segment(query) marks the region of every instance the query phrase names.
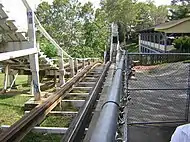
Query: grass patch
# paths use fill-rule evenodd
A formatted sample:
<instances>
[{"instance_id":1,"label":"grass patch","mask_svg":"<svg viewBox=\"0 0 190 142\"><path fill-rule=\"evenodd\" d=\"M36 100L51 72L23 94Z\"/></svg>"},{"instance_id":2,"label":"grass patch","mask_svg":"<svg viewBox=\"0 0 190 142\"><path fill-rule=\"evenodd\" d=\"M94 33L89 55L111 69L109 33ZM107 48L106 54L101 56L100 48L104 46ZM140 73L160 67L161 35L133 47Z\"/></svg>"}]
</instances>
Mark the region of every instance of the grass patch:
<instances>
[{"instance_id":1,"label":"grass patch","mask_svg":"<svg viewBox=\"0 0 190 142\"><path fill-rule=\"evenodd\" d=\"M5 94L3 95L0 94L0 125L11 125L18 120L24 115L24 103L31 97L26 96L16 95Z\"/></svg>"},{"instance_id":2,"label":"grass patch","mask_svg":"<svg viewBox=\"0 0 190 142\"><path fill-rule=\"evenodd\" d=\"M18 75L15 83L16 85L18 90L23 90L21 91L28 90L31 88L27 85L27 75ZM2 73L0 73L0 88L3 88L4 82L4 74Z\"/></svg>"},{"instance_id":3,"label":"grass patch","mask_svg":"<svg viewBox=\"0 0 190 142\"><path fill-rule=\"evenodd\" d=\"M47 116L49 117L45 117L47 118L42 122L40 126L45 127L69 127L70 123L71 123L72 119L71 117L55 116Z\"/></svg>"},{"instance_id":4,"label":"grass patch","mask_svg":"<svg viewBox=\"0 0 190 142\"><path fill-rule=\"evenodd\" d=\"M59 103L53 110L56 111L77 111L80 109L74 106L73 105L71 102L62 102L60 107Z\"/></svg>"},{"instance_id":5,"label":"grass patch","mask_svg":"<svg viewBox=\"0 0 190 142\"><path fill-rule=\"evenodd\" d=\"M71 100L69 99L76 100L85 100L86 98L86 96L74 95L68 95L63 99L66 99Z\"/></svg>"},{"instance_id":6,"label":"grass patch","mask_svg":"<svg viewBox=\"0 0 190 142\"><path fill-rule=\"evenodd\" d=\"M182 62L184 63L190 63L190 60L186 60L184 61Z\"/></svg>"},{"instance_id":7,"label":"grass patch","mask_svg":"<svg viewBox=\"0 0 190 142\"><path fill-rule=\"evenodd\" d=\"M30 132L29 134L25 136L25 138L20 142L60 142L62 137L64 136L53 134L48 134L46 133L42 134Z\"/></svg>"},{"instance_id":8,"label":"grass patch","mask_svg":"<svg viewBox=\"0 0 190 142\"><path fill-rule=\"evenodd\" d=\"M0 88L3 88L4 78L4 74L0 73Z\"/></svg>"},{"instance_id":9,"label":"grass patch","mask_svg":"<svg viewBox=\"0 0 190 142\"><path fill-rule=\"evenodd\" d=\"M86 90L79 90L75 89L73 90L69 93L88 93L90 91Z\"/></svg>"}]
</instances>

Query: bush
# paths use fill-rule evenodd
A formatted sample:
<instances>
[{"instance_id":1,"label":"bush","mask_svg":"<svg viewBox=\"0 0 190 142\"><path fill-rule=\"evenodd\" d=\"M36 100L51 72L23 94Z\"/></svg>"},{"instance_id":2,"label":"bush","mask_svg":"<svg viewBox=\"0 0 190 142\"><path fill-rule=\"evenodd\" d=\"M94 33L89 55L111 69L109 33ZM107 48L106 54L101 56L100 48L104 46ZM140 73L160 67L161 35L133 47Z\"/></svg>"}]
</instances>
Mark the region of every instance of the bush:
<instances>
[{"instance_id":1,"label":"bush","mask_svg":"<svg viewBox=\"0 0 190 142\"><path fill-rule=\"evenodd\" d=\"M46 40L42 40L44 41L40 42L40 47L41 51L45 53L45 55L48 55L46 56L51 58L52 57L56 57L57 55L57 51L56 47L54 47L50 42L49 44Z\"/></svg>"},{"instance_id":2,"label":"bush","mask_svg":"<svg viewBox=\"0 0 190 142\"><path fill-rule=\"evenodd\" d=\"M190 37L186 36L182 37L180 37L176 39L175 39L173 43L174 43L174 47L178 50L182 52L190 52Z\"/></svg>"}]
</instances>

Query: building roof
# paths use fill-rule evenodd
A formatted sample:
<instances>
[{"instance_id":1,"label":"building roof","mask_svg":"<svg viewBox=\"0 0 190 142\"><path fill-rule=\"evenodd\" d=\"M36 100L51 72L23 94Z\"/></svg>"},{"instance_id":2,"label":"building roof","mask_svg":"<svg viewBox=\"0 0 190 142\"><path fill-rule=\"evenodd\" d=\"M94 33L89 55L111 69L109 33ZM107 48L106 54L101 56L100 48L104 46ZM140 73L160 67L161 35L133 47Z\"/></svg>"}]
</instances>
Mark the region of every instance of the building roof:
<instances>
[{"instance_id":1,"label":"building roof","mask_svg":"<svg viewBox=\"0 0 190 142\"><path fill-rule=\"evenodd\" d=\"M147 29L142 30L141 32L152 31L158 31L168 33L190 33L190 17L186 18L184 18L179 20L175 20L168 22L152 27L151 27Z\"/></svg>"}]
</instances>

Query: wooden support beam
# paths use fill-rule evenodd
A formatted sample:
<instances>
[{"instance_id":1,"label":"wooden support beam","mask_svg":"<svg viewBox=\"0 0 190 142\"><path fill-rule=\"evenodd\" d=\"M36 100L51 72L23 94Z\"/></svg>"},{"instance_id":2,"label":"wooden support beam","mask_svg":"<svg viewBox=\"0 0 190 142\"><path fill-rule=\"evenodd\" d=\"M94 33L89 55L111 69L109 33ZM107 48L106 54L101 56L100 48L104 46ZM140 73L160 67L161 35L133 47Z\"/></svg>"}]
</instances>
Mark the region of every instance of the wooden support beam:
<instances>
[{"instance_id":1,"label":"wooden support beam","mask_svg":"<svg viewBox=\"0 0 190 142\"><path fill-rule=\"evenodd\" d=\"M31 130L32 132L41 133L56 134L65 134L68 129L69 128L59 127L35 127ZM3 130L5 130L9 128L11 126L7 125L2 125L1 128Z\"/></svg>"},{"instance_id":2,"label":"wooden support beam","mask_svg":"<svg viewBox=\"0 0 190 142\"><path fill-rule=\"evenodd\" d=\"M40 95L39 73L39 63L38 54L33 54L35 55L29 55L30 64L30 68L32 73L32 77L31 92L33 92L34 93L34 97L36 101L39 101L41 96ZM36 35L34 19L34 11L28 8L27 11L28 27L29 46L29 48L38 50L36 42Z\"/></svg>"},{"instance_id":3,"label":"wooden support beam","mask_svg":"<svg viewBox=\"0 0 190 142\"><path fill-rule=\"evenodd\" d=\"M76 58L74 61L74 66L75 74L79 73L78 72L78 60Z\"/></svg>"},{"instance_id":4,"label":"wooden support beam","mask_svg":"<svg viewBox=\"0 0 190 142\"><path fill-rule=\"evenodd\" d=\"M82 68L85 68L85 60L82 60Z\"/></svg>"},{"instance_id":5,"label":"wooden support beam","mask_svg":"<svg viewBox=\"0 0 190 142\"><path fill-rule=\"evenodd\" d=\"M69 59L70 68L71 76L72 78L75 74L74 67L74 60L73 59Z\"/></svg>"},{"instance_id":6,"label":"wooden support beam","mask_svg":"<svg viewBox=\"0 0 190 142\"><path fill-rule=\"evenodd\" d=\"M11 59L15 58L29 55L37 53L39 51L36 49L34 49L30 48L32 49L27 49L15 51L10 52L0 53L0 61L2 61Z\"/></svg>"},{"instance_id":7,"label":"wooden support beam","mask_svg":"<svg viewBox=\"0 0 190 142\"><path fill-rule=\"evenodd\" d=\"M4 83L3 92L6 92L8 86L8 82L9 72L9 65L7 64L5 68L5 72Z\"/></svg>"},{"instance_id":8,"label":"wooden support beam","mask_svg":"<svg viewBox=\"0 0 190 142\"><path fill-rule=\"evenodd\" d=\"M65 73L64 64L63 55L61 51L59 51L59 86L61 86L65 84L65 76L64 78Z\"/></svg>"},{"instance_id":9,"label":"wooden support beam","mask_svg":"<svg viewBox=\"0 0 190 142\"><path fill-rule=\"evenodd\" d=\"M48 113L48 116L60 116L69 117L73 117L77 115L79 113L76 111L50 111L52 112ZM25 114L30 113L30 111L25 111Z\"/></svg>"},{"instance_id":10,"label":"wooden support beam","mask_svg":"<svg viewBox=\"0 0 190 142\"><path fill-rule=\"evenodd\" d=\"M142 52L141 49L141 34L139 34L139 52L141 53Z\"/></svg>"}]
</instances>

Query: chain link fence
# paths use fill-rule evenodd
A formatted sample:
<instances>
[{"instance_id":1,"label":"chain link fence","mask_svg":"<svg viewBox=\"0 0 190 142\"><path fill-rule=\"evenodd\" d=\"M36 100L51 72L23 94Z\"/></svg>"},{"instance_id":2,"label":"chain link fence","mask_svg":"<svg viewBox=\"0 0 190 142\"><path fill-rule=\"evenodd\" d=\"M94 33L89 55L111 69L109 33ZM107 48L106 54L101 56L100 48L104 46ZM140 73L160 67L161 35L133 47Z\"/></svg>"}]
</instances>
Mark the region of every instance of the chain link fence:
<instances>
[{"instance_id":1,"label":"chain link fence","mask_svg":"<svg viewBox=\"0 0 190 142\"><path fill-rule=\"evenodd\" d=\"M156 141L170 141L170 138L177 125L182 124L189 122L189 103L190 75L190 54L148 54L128 54L128 69L129 73L128 82L128 92L130 96L131 100L127 103L128 113L128 120L129 141L138 141L136 137L134 139L134 134L140 134L144 138L139 141ZM167 125L165 131L162 129ZM162 138L165 137L165 139Z\"/></svg>"}]
</instances>

